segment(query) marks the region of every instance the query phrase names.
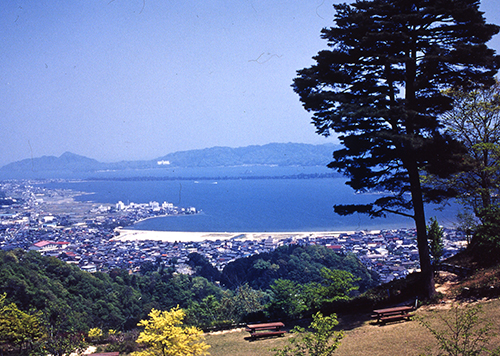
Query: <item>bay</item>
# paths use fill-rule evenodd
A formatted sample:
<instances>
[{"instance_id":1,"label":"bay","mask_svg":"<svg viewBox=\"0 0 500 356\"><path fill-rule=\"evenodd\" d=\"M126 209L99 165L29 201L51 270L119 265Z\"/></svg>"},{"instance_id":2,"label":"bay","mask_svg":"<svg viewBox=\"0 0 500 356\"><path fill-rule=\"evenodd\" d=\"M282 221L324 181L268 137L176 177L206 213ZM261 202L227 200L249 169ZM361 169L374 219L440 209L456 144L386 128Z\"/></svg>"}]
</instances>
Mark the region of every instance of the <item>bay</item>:
<instances>
[{"instance_id":1,"label":"bay","mask_svg":"<svg viewBox=\"0 0 500 356\"><path fill-rule=\"evenodd\" d=\"M79 196L76 200L115 204L119 201L126 203L170 202L179 207L195 207L201 213L194 215L160 217L143 221L127 228L145 230L205 232L268 232L343 231L406 228L414 227L412 219L392 214L385 218L372 219L365 215L340 216L334 213L333 204L345 204L368 203L377 197L371 194L357 194L349 187L345 185L345 179L341 177L315 178L315 174L332 173L324 168L307 169L301 168L240 167L236 168L198 170L194 171L177 169L163 179L123 179L124 177L108 177L104 180L73 181L67 182L61 181L42 184L48 188L61 188L74 190L93 194ZM434 210L435 206L427 207L427 218L436 217L441 224L448 227L453 227L458 207L453 204L442 211ZM306 174L306 178L296 178L297 173Z\"/></svg>"}]
</instances>

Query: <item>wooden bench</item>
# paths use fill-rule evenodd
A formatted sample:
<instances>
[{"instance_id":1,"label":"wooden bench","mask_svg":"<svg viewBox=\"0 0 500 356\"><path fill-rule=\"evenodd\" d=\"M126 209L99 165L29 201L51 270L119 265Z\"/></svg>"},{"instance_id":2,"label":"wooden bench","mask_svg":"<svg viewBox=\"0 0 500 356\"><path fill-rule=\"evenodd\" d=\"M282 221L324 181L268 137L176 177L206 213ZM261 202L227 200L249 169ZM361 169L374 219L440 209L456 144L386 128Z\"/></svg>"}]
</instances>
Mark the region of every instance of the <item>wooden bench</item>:
<instances>
[{"instance_id":1,"label":"wooden bench","mask_svg":"<svg viewBox=\"0 0 500 356\"><path fill-rule=\"evenodd\" d=\"M380 318L380 322L383 324L384 324L391 321L404 320L404 319L408 320L412 320L410 319L415 315L412 313L408 313L403 315L402 314L398 315L385 316Z\"/></svg>"},{"instance_id":2,"label":"wooden bench","mask_svg":"<svg viewBox=\"0 0 500 356\"><path fill-rule=\"evenodd\" d=\"M402 307L397 307L382 309L378 309L373 311L372 317L377 319L377 323L384 324L391 321L404 320L411 320L415 313L409 313L415 309L410 306L400 306Z\"/></svg>"},{"instance_id":3,"label":"wooden bench","mask_svg":"<svg viewBox=\"0 0 500 356\"><path fill-rule=\"evenodd\" d=\"M281 322L272 322L274 323L252 324L247 324L246 331L250 333L252 339L269 336L282 336L287 332L281 329L285 325Z\"/></svg>"}]
</instances>

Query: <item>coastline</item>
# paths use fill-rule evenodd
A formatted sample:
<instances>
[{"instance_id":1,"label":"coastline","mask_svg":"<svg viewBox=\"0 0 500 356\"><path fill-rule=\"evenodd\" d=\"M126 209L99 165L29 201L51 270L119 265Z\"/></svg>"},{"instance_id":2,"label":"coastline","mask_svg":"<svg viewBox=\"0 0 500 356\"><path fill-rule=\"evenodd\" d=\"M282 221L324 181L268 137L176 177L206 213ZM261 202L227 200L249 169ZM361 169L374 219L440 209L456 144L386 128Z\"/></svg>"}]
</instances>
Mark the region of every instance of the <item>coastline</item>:
<instances>
[{"instance_id":1,"label":"coastline","mask_svg":"<svg viewBox=\"0 0 500 356\"><path fill-rule=\"evenodd\" d=\"M125 241L141 240L142 241L149 240L169 242L199 242L207 240L211 241L220 240L230 240L234 239L249 240L262 240L270 237L276 239L283 239L293 237L300 239L308 237L312 238L330 236L337 237L341 234L351 234L357 231L330 231L308 232L219 232L198 232L176 231L131 230L122 228L118 228L114 230L120 234L112 239L114 240ZM381 230L370 230L369 233L379 233Z\"/></svg>"}]
</instances>

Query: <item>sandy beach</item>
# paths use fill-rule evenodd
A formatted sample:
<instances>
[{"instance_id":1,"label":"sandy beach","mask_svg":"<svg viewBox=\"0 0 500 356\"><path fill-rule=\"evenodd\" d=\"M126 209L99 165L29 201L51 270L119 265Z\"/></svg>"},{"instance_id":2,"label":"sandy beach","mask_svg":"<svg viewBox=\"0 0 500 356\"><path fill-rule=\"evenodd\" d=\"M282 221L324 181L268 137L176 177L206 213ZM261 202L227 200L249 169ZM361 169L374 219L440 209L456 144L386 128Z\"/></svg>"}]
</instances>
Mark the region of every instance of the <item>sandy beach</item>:
<instances>
[{"instance_id":1,"label":"sandy beach","mask_svg":"<svg viewBox=\"0 0 500 356\"><path fill-rule=\"evenodd\" d=\"M270 237L278 239L293 237L298 239L308 237L319 237L332 236L337 237L343 233L351 234L356 231L341 231L301 232L237 232L233 233L205 232L164 231L135 230L121 229L116 229L119 234L114 240L124 241L137 240L152 240L172 242L197 242L207 240L213 241L218 240L240 239L243 240L260 240ZM369 231L375 233L378 231Z\"/></svg>"}]
</instances>

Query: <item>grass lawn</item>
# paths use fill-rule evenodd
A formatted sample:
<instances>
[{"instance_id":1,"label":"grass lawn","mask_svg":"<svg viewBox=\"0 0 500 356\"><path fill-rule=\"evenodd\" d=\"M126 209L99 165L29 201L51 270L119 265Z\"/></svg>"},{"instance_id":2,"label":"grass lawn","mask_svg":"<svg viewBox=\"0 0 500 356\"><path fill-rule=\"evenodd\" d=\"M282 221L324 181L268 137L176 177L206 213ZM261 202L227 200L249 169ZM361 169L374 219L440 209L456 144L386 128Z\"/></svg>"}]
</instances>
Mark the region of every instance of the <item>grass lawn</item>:
<instances>
[{"instance_id":1,"label":"grass lawn","mask_svg":"<svg viewBox=\"0 0 500 356\"><path fill-rule=\"evenodd\" d=\"M284 345L288 336L282 337L263 338L251 341L249 337L249 333L242 329L238 329L237 331L233 331L221 333L210 334L206 336L206 343L212 346L209 350L210 354L216 356L233 356L237 355L254 356L262 356L273 355L270 349Z\"/></svg>"},{"instance_id":2,"label":"grass lawn","mask_svg":"<svg viewBox=\"0 0 500 356\"><path fill-rule=\"evenodd\" d=\"M345 332L344 338L335 354L341 356L353 355L388 356L417 356L428 352L431 347L437 350L434 337L418 321L400 322L390 323L383 326L373 324L368 315L363 314L340 318L340 326ZM274 354L270 349L284 345L290 336L269 338L252 341L248 338L249 333L242 330L216 334L208 334L205 341L211 345L210 354L216 356L234 356L238 355L253 356L270 356ZM488 319L492 324L493 331L500 335L500 300L495 300L481 302L484 312L482 316ZM446 315L449 305L420 308L416 314L428 321L437 328L443 327L443 323L437 316ZM496 347L500 346L500 337L498 336L492 339L491 345Z\"/></svg>"}]
</instances>

